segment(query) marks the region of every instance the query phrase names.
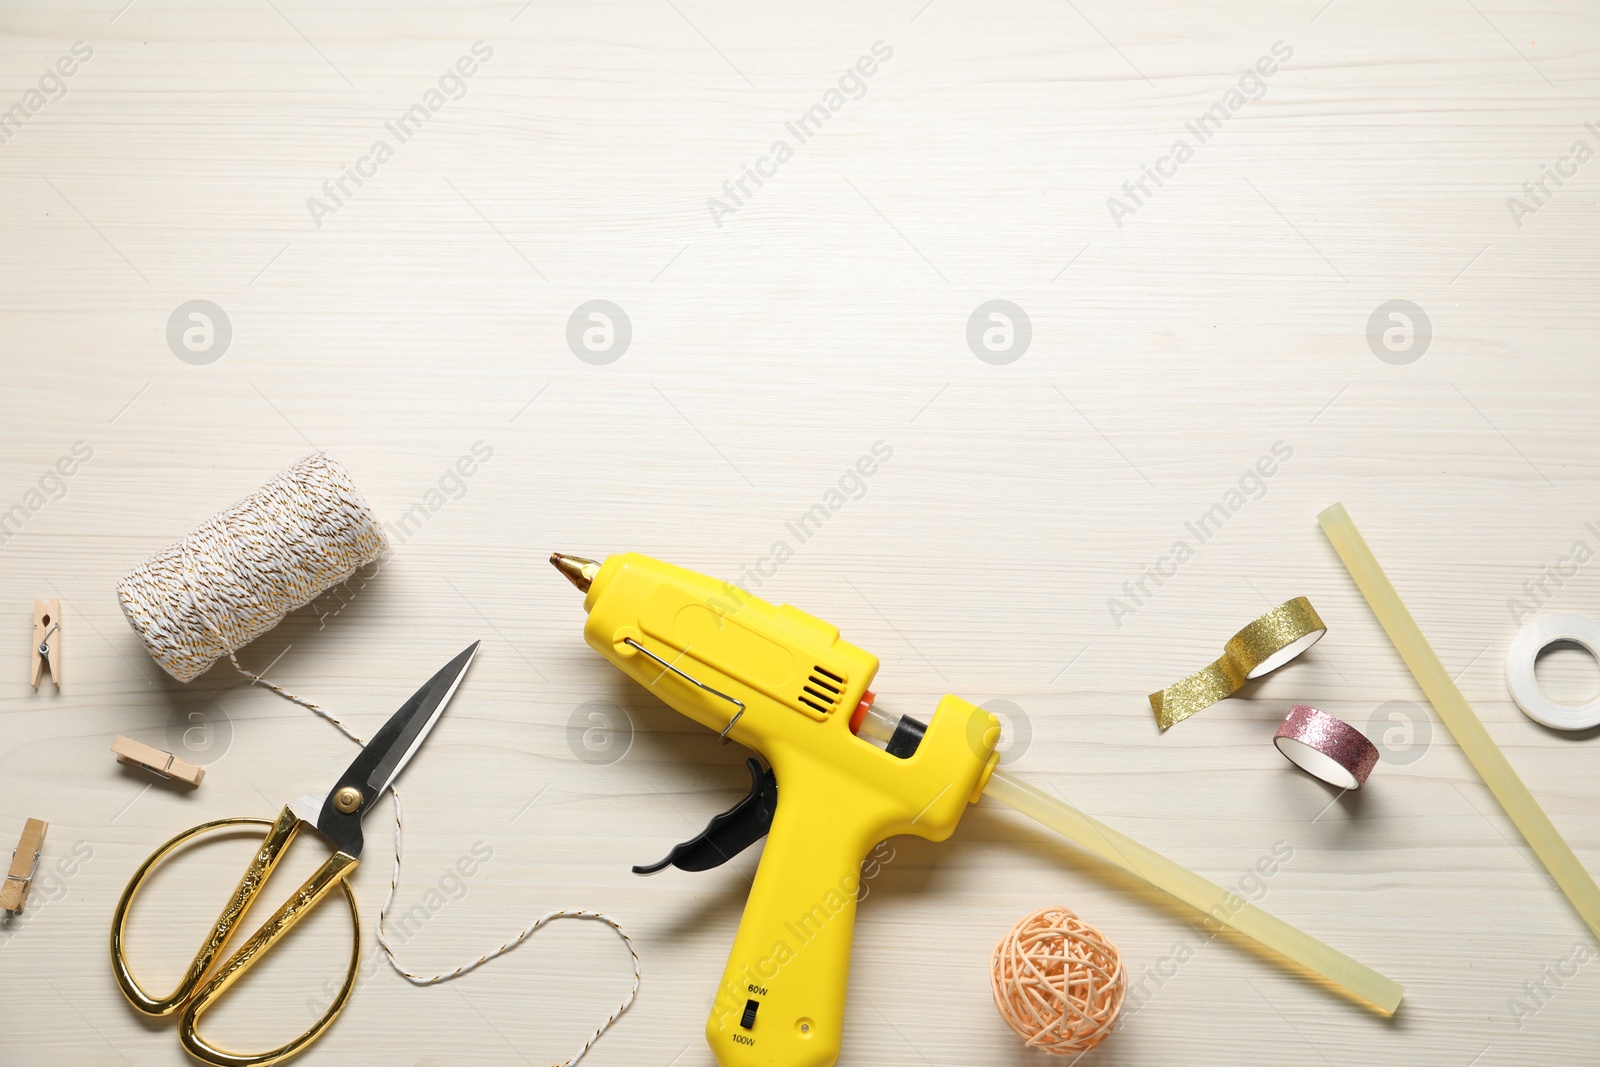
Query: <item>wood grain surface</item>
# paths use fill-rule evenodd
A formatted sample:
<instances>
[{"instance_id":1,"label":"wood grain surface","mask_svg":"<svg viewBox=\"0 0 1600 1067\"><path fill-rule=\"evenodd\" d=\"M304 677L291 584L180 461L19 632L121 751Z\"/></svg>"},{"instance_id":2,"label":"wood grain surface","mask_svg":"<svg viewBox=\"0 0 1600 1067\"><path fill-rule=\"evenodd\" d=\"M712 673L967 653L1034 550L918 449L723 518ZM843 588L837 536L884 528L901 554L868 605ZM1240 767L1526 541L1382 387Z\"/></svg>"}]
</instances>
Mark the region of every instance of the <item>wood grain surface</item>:
<instances>
[{"instance_id":1,"label":"wood grain surface","mask_svg":"<svg viewBox=\"0 0 1600 1067\"><path fill-rule=\"evenodd\" d=\"M122 620L112 589L125 570L316 447L343 461L395 538L393 559L369 583L325 596L243 651L241 661L368 732L467 641L485 642L468 681L402 782L407 818L399 952L419 972L452 969L555 907L601 908L629 926L645 959L641 997L584 1063L707 1067L702 1028L759 851L707 874L631 875L743 794L743 756L637 689L582 644L580 600L544 558L639 549L825 617L884 661L875 687L887 707L923 716L949 691L1005 712L1010 768L1405 984L1406 1003L1385 1021L1296 977L1004 810L980 802L947 844L895 839L861 906L843 1064L1043 1064L1000 1021L987 990L989 950L1014 921L1047 903L1068 905L1117 941L1136 984L1120 1028L1085 1065L1500 1065L1591 1062L1599 1036L1600 953L1438 722L1314 523L1323 506L1344 501L1460 686L1589 870L1600 871L1598 739L1538 727L1508 697L1504 657L1522 619L1600 609L1595 273L1600 11L1578 5L1475 0L1160 3L905 0L893 3L357 3L93 1L0 3L0 847L32 816L52 825L26 914L0 926L0 1064L184 1064L172 1025L144 1021L119 996L107 957L109 915L129 874L161 840L205 819L273 813L336 779L355 747L313 715L221 667L187 686L166 679ZM456 983L415 989L382 964L370 939L394 851L385 801L358 872L366 975L343 1016L299 1063L562 1063L628 988L627 955L603 926L564 922ZM309 1026L341 973L348 920L330 903L206 1018L215 1041L259 1047ZM1205 664L1245 621L1295 594L1311 598L1331 633L1301 660L1161 736L1144 696ZM250 854L243 838L204 846L157 878L136 914L135 964L174 982ZM1361 792L1342 796L1288 765L1269 740L1290 702L1311 702L1383 740L1386 758ZM27 686L32 600L60 598L65 688ZM173 790L110 756L121 733L205 766L198 790ZM1539 664L1550 692L1576 701L1600 686L1592 660L1561 650ZM284 883L322 859L302 841Z\"/></svg>"}]
</instances>

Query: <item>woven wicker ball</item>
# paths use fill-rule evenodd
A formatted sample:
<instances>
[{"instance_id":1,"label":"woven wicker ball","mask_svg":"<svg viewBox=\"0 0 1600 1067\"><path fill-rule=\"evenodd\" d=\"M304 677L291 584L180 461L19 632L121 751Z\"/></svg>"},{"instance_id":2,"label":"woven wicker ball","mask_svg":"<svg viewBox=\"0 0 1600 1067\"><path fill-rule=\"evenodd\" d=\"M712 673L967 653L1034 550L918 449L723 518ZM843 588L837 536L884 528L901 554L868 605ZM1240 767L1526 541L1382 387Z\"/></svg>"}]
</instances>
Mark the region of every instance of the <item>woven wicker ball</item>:
<instances>
[{"instance_id":1,"label":"woven wicker ball","mask_svg":"<svg viewBox=\"0 0 1600 1067\"><path fill-rule=\"evenodd\" d=\"M1126 994L1126 977L1119 951L1100 931L1063 907L1046 907L1024 918L997 944L992 957L992 985L995 1005L1006 1022L1032 1047L1056 1054L1080 1053L1089 1050L1109 1036Z\"/></svg>"}]
</instances>

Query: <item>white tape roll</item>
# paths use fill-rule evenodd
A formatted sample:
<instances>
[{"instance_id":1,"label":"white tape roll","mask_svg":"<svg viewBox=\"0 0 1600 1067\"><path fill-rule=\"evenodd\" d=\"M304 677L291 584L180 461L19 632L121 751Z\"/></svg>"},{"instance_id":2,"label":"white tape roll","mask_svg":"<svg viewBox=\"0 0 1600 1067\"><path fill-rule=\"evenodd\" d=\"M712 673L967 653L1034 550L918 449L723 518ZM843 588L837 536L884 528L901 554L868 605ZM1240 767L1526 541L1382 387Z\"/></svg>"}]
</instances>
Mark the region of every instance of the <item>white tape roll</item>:
<instances>
[{"instance_id":1,"label":"white tape roll","mask_svg":"<svg viewBox=\"0 0 1600 1067\"><path fill-rule=\"evenodd\" d=\"M1511 645L1507 663L1508 687L1517 705L1533 720L1550 727L1565 730L1582 730L1600 725L1600 694L1583 705L1565 705L1552 700L1540 689L1535 676L1535 662L1540 653L1553 643L1565 641L1580 645L1600 662L1600 623L1579 615L1554 615L1535 619L1524 626Z\"/></svg>"}]
</instances>

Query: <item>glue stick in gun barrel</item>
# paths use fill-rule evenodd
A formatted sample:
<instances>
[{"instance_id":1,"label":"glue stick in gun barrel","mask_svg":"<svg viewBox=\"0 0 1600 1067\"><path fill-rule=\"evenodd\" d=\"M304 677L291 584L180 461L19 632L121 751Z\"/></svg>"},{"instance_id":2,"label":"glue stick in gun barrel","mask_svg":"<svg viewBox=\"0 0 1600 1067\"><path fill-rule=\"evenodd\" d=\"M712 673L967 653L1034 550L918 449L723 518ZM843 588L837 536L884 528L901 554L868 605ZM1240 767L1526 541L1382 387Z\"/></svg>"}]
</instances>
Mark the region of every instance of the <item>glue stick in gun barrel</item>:
<instances>
[{"instance_id":1,"label":"glue stick in gun barrel","mask_svg":"<svg viewBox=\"0 0 1600 1067\"><path fill-rule=\"evenodd\" d=\"M594 561L556 553L550 561L585 595L587 643L675 710L766 757L766 768L752 758L750 795L656 865L633 868L644 875L672 866L691 871L708 870L769 835L705 1032L721 1067L831 1067L839 1055L861 866L868 852L886 837L908 833L937 842L950 837L967 806L985 795L1014 808L1274 951L1278 956L1387 1015L1401 999L1401 986L1029 784L996 770L999 726L995 717L953 694L942 697L928 723L875 709L870 686L879 665L877 657L840 639L839 629L791 606L774 606L732 585L633 552Z\"/></svg>"}]
</instances>

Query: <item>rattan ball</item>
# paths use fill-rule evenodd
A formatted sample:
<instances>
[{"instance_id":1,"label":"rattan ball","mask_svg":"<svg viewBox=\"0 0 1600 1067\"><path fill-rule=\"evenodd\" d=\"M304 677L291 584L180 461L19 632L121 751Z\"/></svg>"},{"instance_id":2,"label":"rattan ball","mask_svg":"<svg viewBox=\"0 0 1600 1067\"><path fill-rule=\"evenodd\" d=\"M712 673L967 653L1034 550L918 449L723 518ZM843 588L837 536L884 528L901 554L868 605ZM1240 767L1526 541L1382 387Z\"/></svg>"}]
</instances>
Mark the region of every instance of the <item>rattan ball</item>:
<instances>
[{"instance_id":1,"label":"rattan ball","mask_svg":"<svg viewBox=\"0 0 1600 1067\"><path fill-rule=\"evenodd\" d=\"M1119 951L1109 939L1066 907L1047 907L1025 917L997 943L992 958L992 986L995 1004L1003 1018L1028 1046L1056 1054L1082 1053L1096 1046L1110 1034L1125 997L1126 977Z\"/></svg>"}]
</instances>

